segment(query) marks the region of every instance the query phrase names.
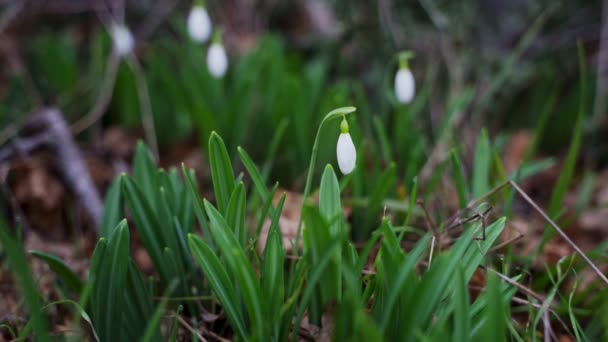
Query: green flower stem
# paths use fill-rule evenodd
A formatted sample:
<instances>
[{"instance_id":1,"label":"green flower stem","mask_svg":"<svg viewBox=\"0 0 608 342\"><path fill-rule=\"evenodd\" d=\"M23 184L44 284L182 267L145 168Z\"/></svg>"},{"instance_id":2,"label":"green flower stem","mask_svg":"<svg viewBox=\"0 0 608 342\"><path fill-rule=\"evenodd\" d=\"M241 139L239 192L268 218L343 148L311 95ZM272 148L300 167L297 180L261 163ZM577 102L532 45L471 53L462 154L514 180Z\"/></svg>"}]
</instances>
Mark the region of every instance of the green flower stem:
<instances>
[{"instance_id":1,"label":"green flower stem","mask_svg":"<svg viewBox=\"0 0 608 342\"><path fill-rule=\"evenodd\" d=\"M408 61L414 57L415 56L414 52L407 50L405 51L400 53L397 57L399 61L400 69L409 69Z\"/></svg>"},{"instance_id":2,"label":"green flower stem","mask_svg":"<svg viewBox=\"0 0 608 342\"><path fill-rule=\"evenodd\" d=\"M335 118L343 117L357 110L355 107L341 107L330 112L324 117L318 128L313 146L305 185L298 224L295 243L296 256L299 256L299 243L303 219L303 212L305 204L310 192L314 171L314 167L316 163L318 148L318 144L321 131L325 123Z\"/></svg>"}]
</instances>

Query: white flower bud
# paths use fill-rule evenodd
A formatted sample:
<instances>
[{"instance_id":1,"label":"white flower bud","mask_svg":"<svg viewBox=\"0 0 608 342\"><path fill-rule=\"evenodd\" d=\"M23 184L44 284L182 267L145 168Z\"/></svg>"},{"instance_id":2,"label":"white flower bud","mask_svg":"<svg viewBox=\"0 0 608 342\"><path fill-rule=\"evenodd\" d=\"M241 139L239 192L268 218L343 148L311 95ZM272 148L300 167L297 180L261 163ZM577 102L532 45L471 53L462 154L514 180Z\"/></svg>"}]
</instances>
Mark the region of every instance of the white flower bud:
<instances>
[{"instance_id":1,"label":"white flower bud","mask_svg":"<svg viewBox=\"0 0 608 342\"><path fill-rule=\"evenodd\" d=\"M345 175L350 174L354 170L356 163L356 150L353 142L351 137L349 133L349 129L347 121L344 118L340 126L341 133L338 139L337 146L337 158L339 167L341 172Z\"/></svg>"},{"instance_id":2,"label":"white flower bud","mask_svg":"<svg viewBox=\"0 0 608 342\"><path fill-rule=\"evenodd\" d=\"M134 39L132 34L128 28L124 25L120 24L113 24L110 30L110 34L113 42L115 52L120 56L125 56L129 54L133 50L134 46Z\"/></svg>"},{"instance_id":3,"label":"white flower bud","mask_svg":"<svg viewBox=\"0 0 608 342\"><path fill-rule=\"evenodd\" d=\"M212 29L212 24L209 16L204 6L194 6L191 10L188 17L187 22L187 26L189 34L192 40L197 42L202 43L206 42L211 37Z\"/></svg>"},{"instance_id":4,"label":"white flower bud","mask_svg":"<svg viewBox=\"0 0 608 342\"><path fill-rule=\"evenodd\" d=\"M400 103L409 103L413 100L415 93L415 81L413 76L409 68L400 68L397 73L395 77L394 87L396 97Z\"/></svg>"},{"instance_id":5,"label":"white flower bud","mask_svg":"<svg viewBox=\"0 0 608 342\"><path fill-rule=\"evenodd\" d=\"M225 49L221 43L212 43L208 50L207 59L207 65L210 73L213 77L218 78L222 78L225 74L227 70L228 66L228 60Z\"/></svg>"}]
</instances>

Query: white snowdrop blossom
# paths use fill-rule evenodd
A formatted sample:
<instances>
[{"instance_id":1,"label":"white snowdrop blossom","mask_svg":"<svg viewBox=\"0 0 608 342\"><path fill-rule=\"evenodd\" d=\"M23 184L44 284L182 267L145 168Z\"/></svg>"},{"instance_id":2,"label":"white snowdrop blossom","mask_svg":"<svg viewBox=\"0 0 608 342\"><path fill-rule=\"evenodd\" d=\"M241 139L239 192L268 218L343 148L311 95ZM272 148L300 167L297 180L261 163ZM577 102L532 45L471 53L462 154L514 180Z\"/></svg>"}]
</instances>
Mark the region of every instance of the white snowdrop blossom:
<instances>
[{"instance_id":1,"label":"white snowdrop blossom","mask_svg":"<svg viewBox=\"0 0 608 342\"><path fill-rule=\"evenodd\" d=\"M212 30L212 23L205 7L199 5L195 5L191 10L188 17L187 22L187 26L189 34L192 40L201 43L208 41L211 36Z\"/></svg>"},{"instance_id":2,"label":"white snowdrop blossom","mask_svg":"<svg viewBox=\"0 0 608 342\"><path fill-rule=\"evenodd\" d=\"M409 68L400 68L397 72L395 79L394 88L396 97L399 102L404 103L409 103L413 100L415 93L415 81L412 73Z\"/></svg>"},{"instance_id":3,"label":"white snowdrop blossom","mask_svg":"<svg viewBox=\"0 0 608 342\"><path fill-rule=\"evenodd\" d=\"M120 56L125 56L129 54L133 49L135 44L133 36L129 29L125 25L121 24L113 24L110 30L110 34L112 38L113 43L115 52Z\"/></svg>"},{"instance_id":4,"label":"white snowdrop blossom","mask_svg":"<svg viewBox=\"0 0 608 342\"><path fill-rule=\"evenodd\" d=\"M223 45L219 41L211 44L208 51L207 58L207 66L211 75L216 78L222 78L225 74L227 70L228 66L228 60L226 52Z\"/></svg>"},{"instance_id":5,"label":"white snowdrop blossom","mask_svg":"<svg viewBox=\"0 0 608 342\"><path fill-rule=\"evenodd\" d=\"M347 121L344 118L340 126L341 130L341 133L338 139L337 146L337 158L339 167L341 172L345 175L350 174L354 170L356 163L356 150L352 139L349 133L349 129Z\"/></svg>"}]
</instances>

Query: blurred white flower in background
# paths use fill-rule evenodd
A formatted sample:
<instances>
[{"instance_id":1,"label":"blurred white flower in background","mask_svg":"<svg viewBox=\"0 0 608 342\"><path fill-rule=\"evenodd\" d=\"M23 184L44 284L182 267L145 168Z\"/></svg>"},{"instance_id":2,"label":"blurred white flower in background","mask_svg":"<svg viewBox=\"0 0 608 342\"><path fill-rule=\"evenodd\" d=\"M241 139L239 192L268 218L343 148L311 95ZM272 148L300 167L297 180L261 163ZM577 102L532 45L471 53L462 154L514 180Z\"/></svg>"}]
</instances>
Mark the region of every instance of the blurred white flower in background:
<instances>
[{"instance_id":1,"label":"blurred white flower in background","mask_svg":"<svg viewBox=\"0 0 608 342\"><path fill-rule=\"evenodd\" d=\"M349 128L346 119L343 120L340 126L341 133L338 139L336 151L337 151L337 158L339 167L341 172L345 175L350 174L354 170L356 163L356 150L353 141L349 132Z\"/></svg>"},{"instance_id":2,"label":"blurred white flower in background","mask_svg":"<svg viewBox=\"0 0 608 342\"><path fill-rule=\"evenodd\" d=\"M110 29L110 34L112 39L115 52L120 56L125 56L132 52L135 42L132 34L126 26L122 24L114 23Z\"/></svg>"},{"instance_id":3,"label":"blurred white flower in background","mask_svg":"<svg viewBox=\"0 0 608 342\"><path fill-rule=\"evenodd\" d=\"M415 93L415 81L412 73L409 68L405 69L399 69L395 77L395 94L399 102L404 103L409 103L413 100Z\"/></svg>"},{"instance_id":4,"label":"blurred white flower in background","mask_svg":"<svg viewBox=\"0 0 608 342\"><path fill-rule=\"evenodd\" d=\"M213 77L218 78L222 78L225 74L227 70L228 66L228 60L226 52L221 42L213 42L209 48L207 56L207 66L210 73Z\"/></svg>"},{"instance_id":5,"label":"blurred white flower in background","mask_svg":"<svg viewBox=\"0 0 608 342\"><path fill-rule=\"evenodd\" d=\"M398 101L405 104L410 103L413 99L415 95L415 80L411 71L408 64L408 60L413 57L413 53L409 51L405 51L399 55L399 59L400 67L396 74L394 82L394 87L395 95Z\"/></svg>"},{"instance_id":6,"label":"blurred white flower in background","mask_svg":"<svg viewBox=\"0 0 608 342\"><path fill-rule=\"evenodd\" d=\"M202 43L206 42L211 37L212 29L212 24L209 16L205 7L199 5L195 5L191 10L188 17L187 22L187 26L189 34L192 40L197 42Z\"/></svg>"}]
</instances>

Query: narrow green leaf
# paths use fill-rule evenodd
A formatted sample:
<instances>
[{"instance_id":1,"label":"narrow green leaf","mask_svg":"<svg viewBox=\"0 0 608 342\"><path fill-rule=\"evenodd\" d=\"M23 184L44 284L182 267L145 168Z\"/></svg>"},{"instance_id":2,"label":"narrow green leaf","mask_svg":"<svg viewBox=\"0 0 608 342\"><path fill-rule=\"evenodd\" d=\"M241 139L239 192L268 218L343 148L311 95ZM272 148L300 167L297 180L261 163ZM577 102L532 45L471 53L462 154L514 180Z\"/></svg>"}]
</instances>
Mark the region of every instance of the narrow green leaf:
<instances>
[{"instance_id":1,"label":"narrow green leaf","mask_svg":"<svg viewBox=\"0 0 608 342\"><path fill-rule=\"evenodd\" d=\"M491 161L492 155L490 142L488 138L487 132L484 128L477 140L475 151L475 155L473 167L473 181L472 188L473 198L478 198L482 196L491 189L489 181Z\"/></svg>"},{"instance_id":2,"label":"narrow green leaf","mask_svg":"<svg viewBox=\"0 0 608 342\"><path fill-rule=\"evenodd\" d=\"M296 341L298 336L301 323L305 309L308 307L314 293L315 289L327 267L332 259L333 255L339 250L342 242L340 239L333 240L329 247L323 251L323 253L314 265L310 265L311 271L307 279L307 283L301 298L294 323L292 333L291 341Z\"/></svg>"},{"instance_id":3,"label":"narrow green leaf","mask_svg":"<svg viewBox=\"0 0 608 342\"><path fill-rule=\"evenodd\" d=\"M419 241L414 249L407 255L403 264L396 275L395 280L391 285L392 289L382 309L383 311L383 316L380 320L380 330L384 331L390 321L393 314L393 308L397 302L398 297L406 283L406 280L415 274L415 266L421 258L423 253L427 248L430 239L428 233ZM390 234L384 234L385 238L388 236L393 236L392 229ZM391 249L389 247L383 250ZM390 230L384 230L387 232Z\"/></svg>"},{"instance_id":4,"label":"narrow green leaf","mask_svg":"<svg viewBox=\"0 0 608 342\"><path fill-rule=\"evenodd\" d=\"M584 116L581 112L579 115L574 128L572 138L569 149L558 179L551 196L548 212L549 217L554 218L561 210L564 198L567 192L575 171L576 164L581 146L583 129ZM545 229L545 231L553 231L550 229Z\"/></svg>"},{"instance_id":5,"label":"narrow green leaf","mask_svg":"<svg viewBox=\"0 0 608 342\"><path fill-rule=\"evenodd\" d=\"M470 341L471 337L470 333L471 329L470 314L470 302L468 288L468 280L465 280L463 268L459 267L456 276L456 282L453 297L452 299L454 303L454 330L452 340L456 342L463 341Z\"/></svg>"},{"instance_id":6,"label":"narrow green leaf","mask_svg":"<svg viewBox=\"0 0 608 342\"><path fill-rule=\"evenodd\" d=\"M122 295L124 290L129 261L129 232L126 220L122 220L113 232L108 241L104 259L99 265L99 270L93 286L93 297L92 306L100 308L98 316L93 318L99 336L102 341L112 341L120 339L120 322L115 319L122 316Z\"/></svg>"},{"instance_id":7,"label":"narrow green leaf","mask_svg":"<svg viewBox=\"0 0 608 342\"><path fill-rule=\"evenodd\" d=\"M243 182L239 182L235 188L230 198L226 211L226 217L228 225L232 228L234 233L242 247L244 248L246 243L246 235L247 235L245 223L246 198L245 191L245 187Z\"/></svg>"},{"instance_id":8,"label":"narrow green leaf","mask_svg":"<svg viewBox=\"0 0 608 342\"><path fill-rule=\"evenodd\" d=\"M499 285L499 281L496 275L492 273L488 273L487 286L486 288L488 299L486 307L485 315L487 319L485 323L484 336L484 340L489 341L506 341L506 329L505 322L506 318L505 311L506 307L503 302L502 296Z\"/></svg>"},{"instance_id":9,"label":"narrow green leaf","mask_svg":"<svg viewBox=\"0 0 608 342\"><path fill-rule=\"evenodd\" d=\"M228 152L222 139L216 132L212 132L209 141L209 156L211 173L214 190L218 207L221 213L225 212L231 195L235 187L233 170Z\"/></svg>"},{"instance_id":10,"label":"narrow green leaf","mask_svg":"<svg viewBox=\"0 0 608 342\"><path fill-rule=\"evenodd\" d=\"M158 188L157 171L157 167L151 153L143 142L139 141L136 148L133 164L133 176L141 188L146 197L153 201L153 196Z\"/></svg>"},{"instance_id":11,"label":"narrow green leaf","mask_svg":"<svg viewBox=\"0 0 608 342\"><path fill-rule=\"evenodd\" d=\"M247 258L242 247L241 247L234 234L221 214L210 202L204 200L204 204L207 215L210 220L210 229L214 240L221 251L230 271L234 275L245 304L247 308L252 325L252 332L256 333L260 339L264 339L266 332L265 320L263 316L262 302L262 294L259 281L250 262Z\"/></svg>"},{"instance_id":12,"label":"narrow green leaf","mask_svg":"<svg viewBox=\"0 0 608 342\"><path fill-rule=\"evenodd\" d=\"M169 341L174 342L178 341L177 340L177 335L179 323L179 317L181 313L183 310L183 306L179 305L176 310L175 313L175 318L172 323L169 333Z\"/></svg>"},{"instance_id":13,"label":"narrow green leaf","mask_svg":"<svg viewBox=\"0 0 608 342\"><path fill-rule=\"evenodd\" d=\"M366 209L366 214L365 225L367 230L372 224L372 222L378 215L383 206L383 200L386 198L389 191L395 188L396 176L396 164L392 161L388 167L379 177L378 181L373 188L369 199L368 206Z\"/></svg>"},{"instance_id":14,"label":"narrow green leaf","mask_svg":"<svg viewBox=\"0 0 608 342\"><path fill-rule=\"evenodd\" d=\"M122 177L116 177L106 194L104 202L104 210L100 230L100 237L109 237L112 231L124 217L124 213L123 202L121 194L121 181Z\"/></svg>"},{"instance_id":15,"label":"narrow green leaf","mask_svg":"<svg viewBox=\"0 0 608 342\"><path fill-rule=\"evenodd\" d=\"M20 249L19 245L9 234L4 220L0 219L0 242L6 255L8 261L16 277L26 305L29 312L32 318L32 324L34 331L36 341L49 341L49 332L46 321L42 314L41 309L40 296L26 260Z\"/></svg>"},{"instance_id":16,"label":"narrow green leaf","mask_svg":"<svg viewBox=\"0 0 608 342\"><path fill-rule=\"evenodd\" d=\"M94 337L96 341L100 341L92 321L90 317L81 305L80 303L67 299L52 302L44 306L43 309L47 309L53 306L62 305L69 305L73 306L78 314L89 326Z\"/></svg>"},{"instance_id":17,"label":"narrow green leaf","mask_svg":"<svg viewBox=\"0 0 608 342\"><path fill-rule=\"evenodd\" d=\"M479 241L479 244L471 245L462 258L462 265L464 268L465 281L469 281L477 268L482 261L488 251L492 246L505 228L506 218L502 217L487 227L486 228L486 239ZM479 224L474 226L475 228L468 228L473 231L477 231L476 233L479 238L481 233L477 228L482 228L481 224Z\"/></svg>"},{"instance_id":18,"label":"narrow green leaf","mask_svg":"<svg viewBox=\"0 0 608 342\"><path fill-rule=\"evenodd\" d=\"M154 313L148 322L148 324L141 340L143 342L158 341L162 341L162 339L159 331L162 315L169 298L174 291L177 286L179 282L176 278L169 285L166 290Z\"/></svg>"},{"instance_id":19,"label":"narrow green leaf","mask_svg":"<svg viewBox=\"0 0 608 342\"><path fill-rule=\"evenodd\" d=\"M194 211L195 214L203 232L203 237L209 241L207 242L211 242L210 238L210 234L208 226L208 222L205 214L202 200L199 194L193 172L189 171L186 167L186 165L182 163L182 173L184 177L186 187L191 198Z\"/></svg>"},{"instance_id":20,"label":"narrow green leaf","mask_svg":"<svg viewBox=\"0 0 608 342\"><path fill-rule=\"evenodd\" d=\"M237 148L241 161L249 174L252 180L256 190L260 196L263 202L267 199L268 193L265 183L257 167L251 158L245 150L239 146Z\"/></svg>"},{"instance_id":21,"label":"narrow green leaf","mask_svg":"<svg viewBox=\"0 0 608 342\"><path fill-rule=\"evenodd\" d=\"M33 250L29 252L34 256L45 262L54 272L58 274L69 290L75 294L76 296L80 295L83 288L83 283L79 276L73 271L69 267L64 261L57 256L40 251Z\"/></svg>"},{"instance_id":22,"label":"narrow green leaf","mask_svg":"<svg viewBox=\"0 0 608 342\"><path fill-rule=\"evenodd\" d=\"M319 194L319 209L326 222L333 222L329 229L331 235L335 237L341 234L342 221L336 218L342 217L342 210L340 198L340 190L338 181L332 166L328 164L325 169L321 179Z\"/></svg>"},{"instance_id":23,"label":"narrow green leaf","mask_svg":"<svg viewBox=\"0 0 608 342\"><path fill-rule=\"evenodd\" d=\"M466 180L464 174L464 170L462 162L457 150L453 149L451 151L451 157L454 179L456 185L459 202L460 208L466 207L468 200L467 201L468 196L467 193L468 193Z\"/></svg>"},{"instance_id":24,"label":"narrow green leaf","mask_svg":"<svg viewBox=\"0 0 608 342\"><path fill-rule=\"evenodd\" d=\"M188 238L189 245L195 259L200 266L206 277L206 278L222 306L232 327L242 340L247 340L248 336L245 327L243 318L238 308L239 304L236 298L236 293L224 266L221 263L219 259L216 255L203 240L189 233Z\"/></svg>"},{"instance_id":25,"label":"narrow green leaf","mask_svg":"<svg viewBox=\"0 0 608 342\"><path fill-rule=\"evenodd\" d=\"M266 298L268 299L266 307L269 317L269 321L274 323L276 337L281 336L276 330L280 329L280 321L279 312L284 301L285 291L284 269L285 265L285 252L282 243L282 237L279 228L279 220L285 200L286 194L284 193L281 198L271 224L263 255L262 279L262 289Z\"/></svg>"},{"instance_id":26,"label":"narrow green leaf","mask_svg":"<svg viewBox=\"0 0 608 342\"><path fill-rule=\"evenodd\" d=\"M388 135L384 124L379 116L373 116L373 122L374 128L380 144L381 151L383 158L386 163L392 161L392 154L391 145L389 141Z\"/></svg>"},{"instance_id":27,"label":"narrow green leaf","mask_svg":"<svg viewBox=\"0 0 608 342\"><path fill-rule=\"evenodd\" d=\"M149 255L152 261L160 275L162 280L167 284L172 279L169 275L169 268L165 266L163 259L163 248L165 244L160 241L165 234L162 227L160 225L158 217L153 209L151 204L145 196L143 192L135 182L129 176L123 175L122 187L126 202L135 223L136 228Z\"/></svg>"}]
</instances>

